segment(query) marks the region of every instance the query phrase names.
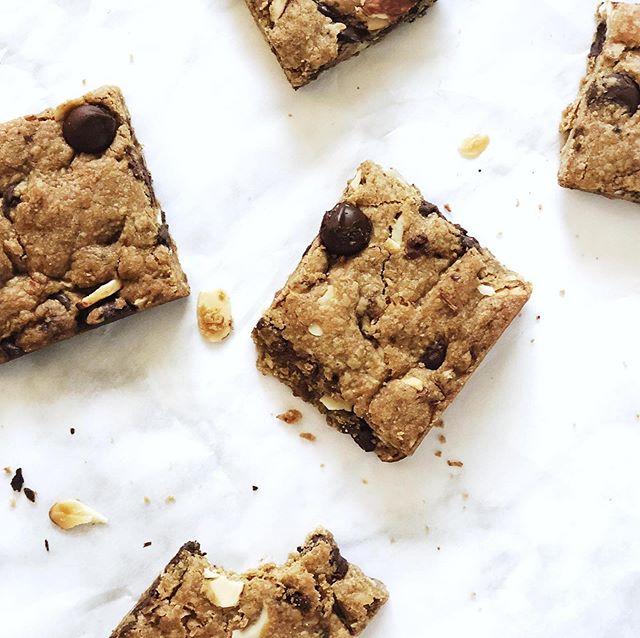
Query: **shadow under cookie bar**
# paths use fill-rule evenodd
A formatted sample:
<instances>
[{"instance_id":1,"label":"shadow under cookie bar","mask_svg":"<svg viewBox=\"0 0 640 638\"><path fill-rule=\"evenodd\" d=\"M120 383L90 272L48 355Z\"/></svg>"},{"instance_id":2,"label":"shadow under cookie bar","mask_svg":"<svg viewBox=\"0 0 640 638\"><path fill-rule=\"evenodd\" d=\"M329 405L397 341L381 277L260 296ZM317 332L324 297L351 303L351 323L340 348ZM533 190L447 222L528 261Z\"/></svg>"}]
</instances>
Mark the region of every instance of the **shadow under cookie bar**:
<instances>
[{"instance_id":1,"label":"shadow under cookie bar","mask_svg":"<svg viewBox=\"0 0 640 638\"><path fill-rule=\"evenodd\" d=\"M115 87L106 87L57 107L0 125L0 364L83 332L189 294L189 288L153 186L121 92Z\"/></svg>"},{"instance_id":2,"label":"shadow under cookie bar","mask_svg":"<svg viewBox=\"0 0 640 638\"><path fill-rule=\"evenodd\" d=\"M461 228L445 219L435 206L424 201L417 189L371 162L364 163L348 186L340 203L325 215L321 229L298 266L252 332L258 353L258 369L283 381L298 396L311 403L324 413L330 425L351 436L362 449L375 452L383 461L396 461L412 454L531 295L531 285L502 265Z\"/></svg>"},{"instance_id":3,"label":"shadow under cookie bar","mask_svg":"<svg viewBox=\"0 0 640 638\"><path fill-rule=\"evenodd\" d=\"M582 81L577 99L565 109L560 129L564 137L561 153L558 180L561 186L601 194L611 198L617 198L640 202L640 71L638 51L640 47L640 5L615 2L603 2L596 13L597 27L588 58L586 74Z\"/></svg>"},{"instance_id":4,"label":"shadow under cookie bar","mask_svg":"<svg viewBox=\"0 0 640 638\"><path fill-rule=\"evenodd\" d=\"M411 22L425 13L436 0L366 0L360 3L338 0L246 0L249 9L292 86L297 89L316 78L321 72L357 54L372 44L377 42L403 22Z\"/></svg>"},{"instance_id":5,"label":"shadow under cookie bar","mask_svg":"<svg viewBox=\"0 0 640 638\"><path fill-rule=\"evenodd\" d=\"M383 584L366 576L360 569L343 559L332 535L324 529L317 529L280 567L270 563L240 575L211 564L195 542L186 543L111 635L111 638L159 638L167 636L212 636L230 638L279 638L302 635L312 638L343 638L360 634L389 597Z\"/></svg>"}]
</instances>

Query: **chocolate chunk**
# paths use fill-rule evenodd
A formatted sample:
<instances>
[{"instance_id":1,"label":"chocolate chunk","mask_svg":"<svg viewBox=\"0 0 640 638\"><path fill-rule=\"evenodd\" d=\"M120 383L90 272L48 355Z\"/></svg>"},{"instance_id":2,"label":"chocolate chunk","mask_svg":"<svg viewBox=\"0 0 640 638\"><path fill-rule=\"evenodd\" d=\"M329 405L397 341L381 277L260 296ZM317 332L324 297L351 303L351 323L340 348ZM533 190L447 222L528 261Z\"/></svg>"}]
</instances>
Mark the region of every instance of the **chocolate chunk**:
<instances>
[{"instance_id":1,"label":"chocolate chunk","mask_svg":"<svg viewBox=\"0 0 640 638\"><path fill-rule=\"evenodd\" d=\"M339 427L340 431L351 436L353 439L364 451L369 452L374 451L377 445L378 440L369 425L363 419L358 419L357 422L350 421L347 423L341 423Z\"/></svg>"},{"instance_id":2,"label":"chocolate chunk","mask_svg":"<svg viewBox=\"0 0 640 638\"><path fill-rule=\"evenodd\" d=\"M589 57L597 57L602 51L607 32L607 26L605 22L603 22L598 25L595 37L590 50Z\"/></svg>"},{"instance_id":3,"label":"chocolate chunk","mask_svg":"<svg viewBox=\"0 0 640 638\"><path fill-rule=\"evenodd\" d=\"M368 217L358 207L343 202L338 204L324 215L320 230L320 239L330 253L341 256L350 256L362 251L369 243L372 231L372 224Z\"/></svg>"},{"instance_id":4,"label":"chocolate chunk","mask_svg":"<svg viewBox=\"0 0 640 638\"><path fill-rule=\"evenodd\" d=\"M22 468L18 468L15 473L15 474L10 483L11 486L14 491L19 492L22 490L24 484L24 480L22 472Z\"/></svg>"},{"instance_id":5,"label":"chocolate chunk","mask_svg":"<svg viewBox=\"0 0 640 638\"><path fill-rule=\"evenodd\" d=\"M420 256L427 255L429 250L429 240L427 236L420 234L422 235L417 235L407 241L407 247L405 253L407 259L412 260L419 258Z\"/></svg>"},{"instance_id":6,"label":"chocolate chunk","mask_svg":"<svg viewBox=\"0 0 640 638\"><path fill-rule=\"evenodd\" d=\"M446 357L448 346L447 342L443 339L439 338L434 343L427 347L420 360L428 370L437 370L443 363Z\"/></svg>"},{"instance_id":7,"label":"chocolate chunk","mask_svg":"<svg viewBox=\"0 0 640 638\"><path fill-rule=\"evenodd\" d=\"M346 26L346 28L339 33L337 37L338 42L344 44L353 43L357 43L363 41L369 34L368 30L363 27L350 26Z\"/></svg>"},{"instance_id":8,"label":"chocolate chunk","mask_svg":"<svg viewBox=\"0 0 640 638\"><path fill-rule=\"evenodd\" d=\"M311 602L309 598L304 594L296 590L288 590L285 594L284 599L287 603L291 605L297 609L303 614L308 613L311 609Z\"/></svg>"},{"instance_id":9,"label":"chocolate chunk","mask_svg":"<svg viewBox=\"0 0 640 638\"><path fill-rule=\"evenodd\" d=\"M630 115L634 115L640 104L640 88L634 79L628 75L616 73L605 79L606 87L604 92L598 99L605 102L613 102L624 107Z\"/></svg>"},{"instance_id":10,"label":"chocolate chunk","mask_svg":"<svg viewBox=\"0 0 640 638\"><path fill-rule=\"evenodd\" d=\"M63 305L66 310L69 310L71 307L71 301L65 293L60 292L55 294L50 297L50 299L57 301Z\"/></svg>"},{"instance_id":11,"label":"chocolate chunk","mask_svg":"<svg viewBox=\"0 0 640 638\"><path fill-rule=\"evenodd\" d=\"M6 355L10 360L23 356L26 353L19 347L9 339L4 340L0 341L0 349L3 350Z\"/></svg>"},{"instance_id":12,"label":"chocolate chunk","mask_svg":"<svg viewBox=\"0 0 640 638\"><path fill-rule=\"evenodd\" d=\"M455 223L455 227L460 231L460 237L461 249L463 254L469 250L474 248L480 249L480 245L477 239L469 235L467 231L461 226Z\"/></svg>"},{"instance_id":13,"label":"chocolate chunk","mask_svg":"<svg viewBox=\"0 0 640 638\"><path fill-rule=\"evenodd\" d=\"M158 245L162 245L170 247L170 238L169 229L167 224L163 223L159 228L157 235L157 241Z\"/></svg>"},{"instance_id":14,"label":"chocolate chunk","mask_svg":"<svg viewBox=\"0 0 640 638\"><path fill-rule=\"evenodd\" d=\"M349 562L342 556L338 547L333 547L331 554L331 564L334 569L334 573L330 576L329 581L331 584L345 578L349 568Z\"/></svg>"},{"instance_id":15,"label":"chocolate chunk","mask_svg":"<svg viewBox=\"0 0 640 638\"><path fill-rule=\"evenodd\" d=\"M343 22L344 18L336 9L325 4L318 2L317 4L317 8L319 12L330 19L335 22Z\"/></svg>"},{"instance_id":16,"label":"chocolate chunk","mask_svg":"<svg viewBox=\"0 0 640 638\"><path fill-rule=\"evenodd\" d=\"M334 600L332 611L333 613L347 629L351 634L351 622L349 618L348 614L344 606L336 599Z\"/></svg>"},{"instance_id":17,"label":"chocolate chunk","mask_svg":"<svg viewBox=\"0 0 640 638\"><path fill-rule=\"evenodd\" d=\"M36 492L30 488L26 487L24 489L24 493L28 500L32 502L33 503L35 503L36 497Z\"/></svg>"},{"instance_id":18,"label":"chocolate chunk","mask_svg":"<svg viewBox=\"0 0 640 638\"><path fill-rule=\"evenodd\" d=\"M3 194L2 199L2 211L5 217L9 218L9 210L20 202L20 198L15 195L15 185L10 185Z\"/></svg>"},{"instance_id":19,"label":"chocolate chunk","mask_svg":"<svg viewBox=\"0 0 640 638\"><path fill-rule=\"evenodd\" d=\"M65 117L62 128L64 139L75 151L94 154L99 154L106 150L113 142L118 125L115 116L104 107L86 104L72 109Z\"/></svg>"},{"instance_id":20,"label":"chocolate chunk","mask_svg":"<svg viewBox=\"0 0 640 638\"><path fill-rule=\"evenodd\" d=\"M437 206L425 200L423 200L419 207L419 214L425 217L435 213L439 216L442 216Z\"/></svg>"}]
</instances>

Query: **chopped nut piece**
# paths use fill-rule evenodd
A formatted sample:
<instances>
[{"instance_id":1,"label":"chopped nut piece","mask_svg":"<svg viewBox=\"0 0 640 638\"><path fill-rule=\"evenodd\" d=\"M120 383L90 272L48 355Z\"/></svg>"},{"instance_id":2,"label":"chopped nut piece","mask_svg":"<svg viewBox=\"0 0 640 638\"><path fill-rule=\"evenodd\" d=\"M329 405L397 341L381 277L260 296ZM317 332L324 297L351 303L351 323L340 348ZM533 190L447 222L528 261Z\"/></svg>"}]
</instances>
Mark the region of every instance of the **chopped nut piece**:
<instances>
[{"instance_id":1,"label":"chopped nut piece","mask_svg":"<svg viewBox=\"0 0 640 638\"><path fill-rule=\"evenodd\" d=\"M151 499L147 496L144 496L143 501L145 505L147 505L151 503Z\"/></svg>"},{"instance_id":2,"label":"chopped nut piece","mask_svg":"<svg viewBox=\"0 0 640 638\"><path fill-rule=\"evenodd\" d=\"M165 498L165 502L168 504L174 504L176 501L175 497L170 495Z\"/></svg>"},{"instance_id":3,"label":"chopped nut piece","mask_svg":"<svg viewBox=\"0 0 640 638\"><path fill-rule=\"evenodd\" d=\"M313 442L317 440L317 438L314 434L307 432L303 432L299 434L300 437L306 440Z\"/></svg>"},{"instance_id":4,"label":"chopped nut piece","mask_svg":"<svg viewBox=\"0 0 640 638\"><path fill-rule=\"evenodd\" d=\"M244 588L244 582L239 580L233 580L228 578L225 574L205 569L204 574L205 581L203 585L203 590L205 594L213 604L221 608L230 608L238 605L241 594Z\"/></svg>"},{"instance_id":5,"label":"chopped nut piece","mask_svg":"<svg viewBox=\"0 0 640 638\"><path fill-rule=\"evenodd\" d=\"M52 522L62 529L67 530L83 524L103 524L108 521L103 515L76 499L57 502L49 509L49 516Z\"/></svg>"},{"instance_id":6,"label":"chopped nut piece","mask_svg":"<svg viewBox=\"0 0 640 638\"><path fill-rule=\"evenodd\" d=\"M454 460L447 460L447 465L451 467L463 467L463 465L464 465L462 461Z\"/></svg>"},{"instance_id":7,"label":"chopped nut piece","mask_svg":"<svg viewBox=\"0 0 640 638\"><path fill-rule=\"evenodd\" d=\"M294 424L298 422L302 419L302 414L299 410L295 409L290 409L285 412L278 415L277 416L278 419L283 421L288 424Z\"/></svg>"},{"instance_id":8,"label":"chopped nut piece","mask_svg":"<svg viewBox=\"0 0 640 638\"><path fill-rule=\"evenodd\" d=\"M283 14L289 0L273 0L269 8L269 13L272 21L275 23Z\"/></svg>"},{"instance_id":9,"label":"chopped nut piece","mask_svg":"<svg viewBox=\"0 0 640 638\"><path fill-rule=\"evenodd\" d=\"M227 294L221 290L212 290L214 291L202 292L198 295L197 309L198 323L200 331L203 337L211 342L220 342L229 335L232 329L233 325L230 302Z\"/></svg>"},{"instance_id":10,"label":"chopped nut piece","mask_svg":"<svg viewBox=\"0 0 640 638\"><path fill-rule=\"evenodd\" d=\"M467 159L475 159L485 151L489 144L490 140L489 136L476 134L465 139L463 141L458 149L461 156Z\"/></svg>"},{"instance_id":11,"label":"chopped nut piece","mask_svg":"<svg viewBox=\"0 0 640 638\"><path fill-rule=\"evenodd\" d=\"M314 323L308 327L308 332L314 336L318 337L323 336L324 333L322 329L318 324Z\"/></svg>"},{"instance_id":12,"label":"chopped nut piece","mask_svg":"<svg viewBox=\"0 0 640 638\"><path fill-rule=\"evenodd\" d=\"M406 377L401 381L407 385L415 389L419 392L423 390L424 386L423 382L419 378L415 377Z\"/></svg>"},{"instance_id":13,"label":"chopped nut piece","mask_svg":"<svg viewBox=\"0 0 640 638\"><path fill-rule=\"evenodd\" d=\"M324 306L335 297L335 287L332 285L328 285L326 290L324 294L318 299L318 303L320 306Z\"/></svg>"},{"instance_id":14,"label":"chopped nut piece","mask_svg":"<svg viewBox=\"0 0 640 638\"><path fill-rule=\"evenodd\" d=\"M12 473L12 469L9 467L4 467L3 470L5 474L10 475Z\"/></svg>"},{"instance_id":15,"label":"chopped nut piece","mask_svg":"<svg viewBox=\"0 0 640 638\"><path fill-rule=\"evenodd\" d=\"M77 303L77 307L81 309L85 309L109 297L119 291L122 287L122 282L120 279L116 278L102 285L93 292L82 299Z\"/></svg>"},{"instance_id":16,"label":"chopped nut piece","mask_svg":"<svg viewBox=\"0 0 640 638\"><path fill-rule=\"evenodd\" d=\"M319 400L328 410L332 411L343 410L348 411L352 411L353 406L339 397L332 397L328 395L323 395Z\"/></svg>"},{"instance_id":17,"label":"chopped nut piece","mask_svg":"<svg viewBox=\"0 0 640 638\"><path fill-rule=\"evenodd\" d=\"M234 630L232 633L232 638L262 638L264 635L264 631L267 627L269 620L267 606L263 606L260 616L254 624L243 630Z\"/></svg>"},{"instance_id":18,"label":"chopped nut piece","mask_svg":"<svg viewBox=\"0 0 640 638\"><path fill-rule=\"evenodd\" d=\"M486 296L492 296L496 294L496 293L495 289L491 286L484 284L480 284L477 288L478 291L481 295Z\"/></svg>"}]
</instances>

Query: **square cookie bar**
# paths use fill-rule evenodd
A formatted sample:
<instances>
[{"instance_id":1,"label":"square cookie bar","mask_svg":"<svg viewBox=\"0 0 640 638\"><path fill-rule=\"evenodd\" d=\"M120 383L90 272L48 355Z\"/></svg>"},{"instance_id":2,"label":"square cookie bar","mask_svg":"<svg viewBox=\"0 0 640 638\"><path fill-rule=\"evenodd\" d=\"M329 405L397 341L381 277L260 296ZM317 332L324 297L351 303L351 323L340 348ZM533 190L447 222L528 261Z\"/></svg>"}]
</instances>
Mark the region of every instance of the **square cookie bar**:
<instances>
[{"instance_id":1,"label":"square cookie bar","mask_svg":"<svg viewBox=\"0 0 640 638\"><path fill-rule=\"evenodd\" d=\"M396 461L412 453L531 295L531 285L507 269L462 228L448 221L435 206L423 200L419 191L394 173L366 161L346 188L340 202L324 216L319 233L252 333L258 350L258 369L283 381L298 396L320 408L331 425L350 435L363 450L373 451L384 461Z\"/></svg>"},{"instance_id":2,"label":"square cookie bar","mask_svg":"<svg viewBox=\"0 0 640 638\"><path fill-rule=\"evenodd\" d=\"M559 182L561 186L602 194L608 197L640 202L640 88L640 5L612 2L602 3L597 12L598 27L589 54L586 75L582 81L578 97L564 112L561 129L565 139L561 152Z\"/></svg>"},{"instance_id":3,"label":"square cookie bar","mask_svg":"<svg viewBox=\"0 0 640 638\"><path fill-rule=\"evenodd\" d=\"M388 598L384 584L364 575L359 568L348 563L341 555L332 535L324 529L317 529L283 565L267 564L243 574L227 571L210 563L195 542L185 544L113 633L110 638L210 637L215 638L346 638L360 634Z\"/></svg>"},{"instance_id":4,"label":"square cookie bar","mask_svg":"<svg viewBox=\"0 0 640 638\"><path fill-rule=\"evenodd\" d=\"M153 186L121 92L116 87L106 87L60 106L0 125L0 364L84 331L190 294L189 288Z\"/></svg>"},{"instance_id":5,"label":"square cookie bar","mask_svg":"<svg viewBox=\"0 0 640 638\"><path fill-rule=\"evenodd\" d=\"M402 22L411 22L425 13L436 0L246 0L257 24L278 60L292 86L297 89L314 79L323 71L353 56L382 38Z\"/></svg>"}]
</instances>

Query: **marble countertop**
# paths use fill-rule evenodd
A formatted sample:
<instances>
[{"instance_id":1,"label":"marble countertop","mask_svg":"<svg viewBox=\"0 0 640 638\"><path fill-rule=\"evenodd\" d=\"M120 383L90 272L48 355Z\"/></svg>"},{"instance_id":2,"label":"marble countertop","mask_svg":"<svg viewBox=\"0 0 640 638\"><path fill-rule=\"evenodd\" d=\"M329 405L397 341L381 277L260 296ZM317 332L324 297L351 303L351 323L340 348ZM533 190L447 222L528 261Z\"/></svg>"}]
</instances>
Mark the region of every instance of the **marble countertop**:
<instances>
[{"instance_id":1,"label":"marble countertop","mask_svg":"<svg viewBox=\"0 0 640 638\"><path fill-rule=\"evenodd\" d=\"M560 112L576 93L594 28L592 0L511 0L441 0L426 16L298 92L292 91L240 0L91 0L3 0L0 27L0 121L36 111L110 82L123 88L194 293L221 286L231 295L236 327L228 341L212 346L201 340L195 324L195 295L0 367L0 466L22 467L27 484L39 492L35 505L20 495L13 509L8 476L0 504L0 634L25 638L105 638L182 543L197 538L215 562L240 571L264 560L281 560L319 523L334 531L347 557L387 583L392 598L365 636L440 636L486 638L636 638L640 633L640 508L638 502L640 431L640 207L557 187ZM413 457L398 464L384 465L326 426L317 412L256 371L250 330L317 230L322 213L333 205L358 163L367 158L397 169L432 201L451 205L451 219L469 229L502 260L534 281L535 295L445 415L445 430L432 433ZM109 517L108 525L65 532L51 526L46 511L55 500L77 496ZM477 132L491 136L490 148L476 161L462 160L456 149L463 138ZM305 414L300 426L286 426L274 416L293 406ZM300 430L317 435L315 443L299 438Z\"/></svg>"}]
</instances>

